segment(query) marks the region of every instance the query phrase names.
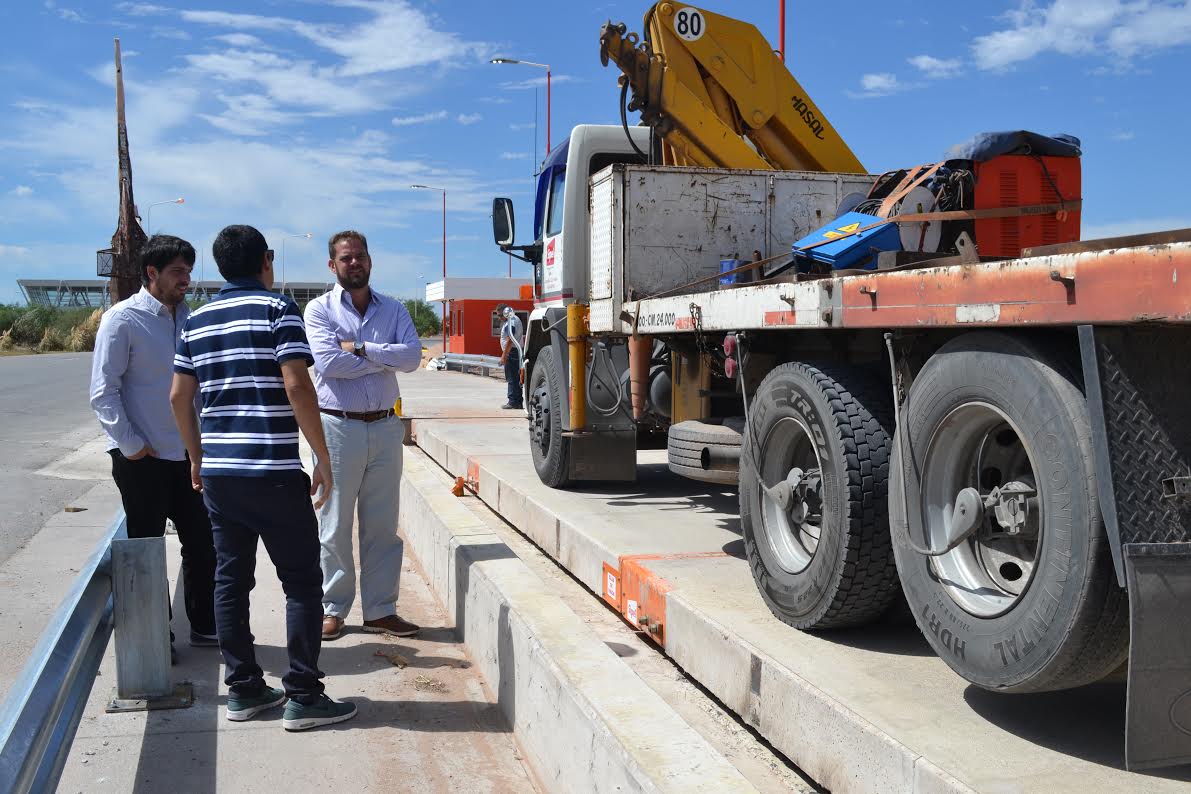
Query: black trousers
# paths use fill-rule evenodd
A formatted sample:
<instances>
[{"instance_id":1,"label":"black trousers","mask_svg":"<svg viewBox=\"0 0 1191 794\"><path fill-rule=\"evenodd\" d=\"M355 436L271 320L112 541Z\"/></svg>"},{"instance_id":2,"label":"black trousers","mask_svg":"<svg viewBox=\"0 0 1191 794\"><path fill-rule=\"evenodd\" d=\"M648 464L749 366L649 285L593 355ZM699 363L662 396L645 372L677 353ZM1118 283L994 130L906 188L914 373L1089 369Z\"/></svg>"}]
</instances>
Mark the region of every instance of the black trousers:
<instances>
[{"instance_id":1,"label":"black trousers","mask_svg":"<svg viewBox=\"0 0 1191 794\"><path fill-rule=\"evenodd\" d=\"M203 476L203 495L211 517L217 560L215 583L215 616L220 646L226 666L225 682L231 691L244 697L259 694L265 686L262 670L255 658L254 638L250 630L249 595L254 587L258 537L264 544L286 595L287 646L290 666L282 681L287 695L298 702L310 703L324 691L317 659L321 648L322 582L318 525L309 494L310 480L303 472L279 472L277 477L230 476Z\"/></svg>"},{"instance_id":2,"label":"black trousers","mask_svg":"<svg viewBox=\"0 0 1191 794\"><path fill-rule=\"evenodd\" d=\"M523 404L522 391L520 381L520 354L515 347L509 351L504 368L504 372L507 385L507 396L509 404L520 408Z\"/></svg>"},{"instance_id":3,"label":"black trousers","mask_svg":"<svg viewBox=\"0 0 1191 794\"><path fill-rule=\"evenodd\" d=\"M215 551L213 545L211 523L201 495L191 488L189 460L171 461L146 456L137 460L129 460L117 449L110 450L113 478L120 491L130 538L163 537L167 518L174 522L181 545L181 570L185 608L192 630L205 635L215 635L214 604Z\"/></svg>"}]
</instances>

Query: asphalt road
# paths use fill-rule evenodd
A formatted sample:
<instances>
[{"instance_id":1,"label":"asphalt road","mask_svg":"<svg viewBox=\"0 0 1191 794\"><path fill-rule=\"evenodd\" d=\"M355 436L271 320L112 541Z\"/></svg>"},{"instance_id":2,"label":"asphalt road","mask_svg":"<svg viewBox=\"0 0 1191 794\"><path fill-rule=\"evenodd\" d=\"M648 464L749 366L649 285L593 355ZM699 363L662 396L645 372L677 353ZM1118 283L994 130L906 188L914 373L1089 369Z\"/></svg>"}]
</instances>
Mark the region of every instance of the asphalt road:
<instances>
[{"instance_id":1,"label":"asphalt road","mask_svg":"<svg viewBox=\"0 0 1191 794\"><path fill-rule=\"evenodd\" d=\"M39 469L78 449L101 432L88 403L91 354L66 353L0 357L0 565L5 561L42 527L45 521L95 485L93 481L52 478L35 474Z\"/></svg>"}]
</instances>

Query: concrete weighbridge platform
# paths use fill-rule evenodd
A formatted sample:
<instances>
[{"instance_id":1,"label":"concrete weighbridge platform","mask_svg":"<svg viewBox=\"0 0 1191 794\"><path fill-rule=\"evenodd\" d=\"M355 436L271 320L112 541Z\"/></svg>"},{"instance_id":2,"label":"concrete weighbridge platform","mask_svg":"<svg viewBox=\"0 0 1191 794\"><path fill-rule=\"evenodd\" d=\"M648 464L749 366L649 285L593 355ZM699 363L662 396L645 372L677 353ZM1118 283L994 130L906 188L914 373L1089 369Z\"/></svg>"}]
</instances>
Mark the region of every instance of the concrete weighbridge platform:
<instances>
[{"instance_id":1,"label":"concrete weighbridge platform","mask_svg":"<svg viewBox=\"0 0 1191 794\"><path fill-rule=\"evenodd\" d=\"M967 684L934 655L914 625L890 623L860 629L809 634L788 627L771 615L756 591L742 548L735 492L686 480L667 471L664 451L640 451L637 483L551 489L538 482L530 457L525 417L517 412L476 411L474 395L461 395L458 380L440 385L418 377L418 404L434 409L411 418L413 441L426 457L408 449L422 475L403 484L402 526L424 568L449 567L462 540L429 530L444 519L433 516L429 499L442 506L443 495L429 492L458 476L489 510L529 540L638 631L639 642L656 644L682 669L821 787L838 792L1191 792L1191 766L1138 775L1123 770L1124 682L1106 682L1072 691L1034 695L997 695ZM714 764L702 772L728 776L699 789L734 789L733 776ZM640 702L630 716L619 714L619 723L650 723L649 705ZM466 583L454 581L448 585L447 599L465 598ZM495 690L503 685L497 670L484 673ZM696 753L686 757L687 768L699 767ZM498 630L486 643L507 643ZM485 653L467 638L473 656ZM450 571L428 578L450 580Z\"/></svg>"}]
</instances>

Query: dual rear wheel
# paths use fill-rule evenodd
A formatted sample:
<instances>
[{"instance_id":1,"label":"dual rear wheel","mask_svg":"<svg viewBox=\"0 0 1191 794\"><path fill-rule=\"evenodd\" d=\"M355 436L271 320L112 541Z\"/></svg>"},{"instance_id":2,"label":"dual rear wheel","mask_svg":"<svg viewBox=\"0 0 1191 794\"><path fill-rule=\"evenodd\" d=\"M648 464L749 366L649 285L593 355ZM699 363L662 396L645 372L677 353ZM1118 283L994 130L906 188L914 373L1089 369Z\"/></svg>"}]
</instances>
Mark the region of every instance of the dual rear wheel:
<instances>
[{"instance_id":1,"label":"dual rear wheel","mask_svg":"<svg viewBox=\"0 0 1191 794\"><path fill-rule=\"evenodd\" d=\"M896 436L888 387L860 368L790 363L771 371L752 398L741 459L740 507L746 550L758 588L774 615L802 630L862 625L882 615L902 592L922 632L938 654L965 679L985 688L1019 692L1066 688L1096 681L1116 669L1127 655L1127 602L1116 582L1097 502L1087 407L1076 381L1058 357L1042 346L1016 336L984 332L953 339L929 359L910 388Z\"/></svg>"}]
</instances>

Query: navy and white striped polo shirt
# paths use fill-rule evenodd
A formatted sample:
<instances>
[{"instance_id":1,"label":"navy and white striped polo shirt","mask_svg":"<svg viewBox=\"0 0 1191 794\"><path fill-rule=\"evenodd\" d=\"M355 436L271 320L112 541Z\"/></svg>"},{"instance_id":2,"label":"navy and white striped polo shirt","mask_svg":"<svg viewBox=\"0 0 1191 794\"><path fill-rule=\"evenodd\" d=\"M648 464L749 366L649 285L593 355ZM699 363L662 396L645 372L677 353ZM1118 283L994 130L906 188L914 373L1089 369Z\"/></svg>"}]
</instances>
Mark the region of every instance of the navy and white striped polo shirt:
<instances>
[{"instance_id":1,"label":"navy and white striped polo shirt","mask_svg":"<svg viewBox=\"0 0 1191 794\"><path fill-rule=\"evenodd\" d=\"M174 361L174 372L197 377L201 396L202 476L286 476L287 472L302 471L298 440L299 429L285 389L280 364L290 360L302 360L308 367L313 361L301 314L292 299L266 290L255 278L228 282L213 301L191 313L183 328Z\"/></svg>"}]
</instances>

